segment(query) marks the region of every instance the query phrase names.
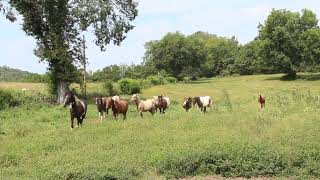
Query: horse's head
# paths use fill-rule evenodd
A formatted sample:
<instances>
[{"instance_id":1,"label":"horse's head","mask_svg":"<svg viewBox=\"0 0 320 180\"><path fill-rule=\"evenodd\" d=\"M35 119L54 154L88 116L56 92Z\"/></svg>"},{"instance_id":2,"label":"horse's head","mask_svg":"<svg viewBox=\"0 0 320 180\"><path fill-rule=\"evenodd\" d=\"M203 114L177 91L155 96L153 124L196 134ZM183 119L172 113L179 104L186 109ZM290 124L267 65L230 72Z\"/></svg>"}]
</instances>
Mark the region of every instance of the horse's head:
<instances>
[{"instance_id":1,"label":"horse's head","mask_svg":"<svg viewBox=\"0 0 320 180\"><path fill-rule=\"evenodd\" d=\"M187 112L190 108L191 110L193 100L192 99L191 97L186 97L184 103L183 104L183 108L186 109Z\"/></svg>"},{"instance_id":2,"label":"horse's head","mask_svg":"<svg viewBox=\"0 0 320 180\"><path fill-rule=\"evenodd\" d=\"M65 95L64 106L65 107L70 104L74 104L75 102L75 97L73 93L68 93Z\"/></svg>"},{"instance_id":3,"label":"horse's head","mask_svg":"<svg viewBox=\"0 0 320 180\"><path fill-rule=\"evenodd\" d=\"M97 105L101 105L103 102L101 94L100 96L96 97L95 100L96 98L96 103Z\"/></svg>"},{"instance_id":4,"label":"horse's head","mask_svg":"<svg viewBox=\"0 0 320 180\"><path fill-rule=\"evenodd\" d=\"M135 102L139 101L139 99L138 94L133 94L130 100L130 101Z\"/></svg>"}]
</instances>

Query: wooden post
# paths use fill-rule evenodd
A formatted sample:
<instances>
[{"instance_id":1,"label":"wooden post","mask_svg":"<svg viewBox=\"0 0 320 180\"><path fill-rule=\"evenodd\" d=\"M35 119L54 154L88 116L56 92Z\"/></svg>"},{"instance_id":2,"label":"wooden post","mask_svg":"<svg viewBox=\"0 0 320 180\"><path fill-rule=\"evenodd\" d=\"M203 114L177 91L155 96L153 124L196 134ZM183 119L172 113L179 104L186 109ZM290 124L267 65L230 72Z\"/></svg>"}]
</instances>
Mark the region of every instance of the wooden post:
<instances>
[{"instance_id":1,"label":"wooden post","mask_svg":"<svg viewBox=\"0 0 320 180\"><path fill-rule=\"evenodd\" d=\"M83 73L83 87L84 93L83 91L85 98L86 100L87 98L86 83L86 59L85 48L86 50L85 41L85 37L83 34L83 64L84 68Z\"/></svg>"}]
</instances>

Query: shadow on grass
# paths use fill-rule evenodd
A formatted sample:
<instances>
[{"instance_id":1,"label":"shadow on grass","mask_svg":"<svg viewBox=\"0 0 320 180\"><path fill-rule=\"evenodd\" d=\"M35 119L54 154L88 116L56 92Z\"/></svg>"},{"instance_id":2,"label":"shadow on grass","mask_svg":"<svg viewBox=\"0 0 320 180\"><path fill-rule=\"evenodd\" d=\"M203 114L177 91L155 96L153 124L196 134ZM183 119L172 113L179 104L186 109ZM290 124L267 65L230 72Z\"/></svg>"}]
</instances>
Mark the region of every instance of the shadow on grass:
<instances>
[{"instance_id":1,"label":"shadow on grass","mask_svg":"<svg viewBox=\"0 0 320 180\"><path fill-rule=\"evenodd\" d=\"M295 77L297 78L291 78L286 75L284 75L280 77L273 77L267 78L264 80L273 80L288 81L300 80L311 81L315 81L320 80L320 74L299 74Z\"/></svg>"}]
</instances>

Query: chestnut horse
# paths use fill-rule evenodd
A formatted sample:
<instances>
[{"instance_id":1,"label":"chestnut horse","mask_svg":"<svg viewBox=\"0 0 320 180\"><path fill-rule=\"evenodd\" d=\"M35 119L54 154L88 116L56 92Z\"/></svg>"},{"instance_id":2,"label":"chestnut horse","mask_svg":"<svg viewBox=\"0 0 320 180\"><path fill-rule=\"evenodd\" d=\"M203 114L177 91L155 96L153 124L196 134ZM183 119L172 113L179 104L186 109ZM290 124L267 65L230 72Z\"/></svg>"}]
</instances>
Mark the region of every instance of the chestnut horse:
<instances>
[{"instance_id":1,"label":"chestnut horse","mask_svg":"<svg viewBox=\"0 0 320 180\"><path fill-rule=\"evenodd\" d=\"M170 101L168 97L163 97L161 94L159 97L158 95L157 101L155 103L157 108L159 108L160 113L165 113L165 111L168 107L170 103Z\"/></svg>"},{"instance_id":2,"label":"chestnut horse","mask_svg":"<svg viewBox=\"0 0 320 180\"><path fill-rule=\"evenodd\" d=\"M128 109L128 102L124 100L119 99L118 95L117 97L112 97L107 103L107 107L109 107L110 106L113 112L114 117L117 118L119 114L123 114L123 120L127 119L126 118L126 116Z\"/></svg>"},{"instance_id":3,"label":"chestnut horse","mask_svg":"<svg viewBox=\"0 0 320 180\"><path fill-rule=\"evenodd\" d=\"M262 96L260 92L259 91L258 100L259 104L260 102L260 107L261 109L265 107L265 96Z\"/></svg>"},{"instance_id":4,"label":"chestnut horse","mask_svg":"<svg viewBox=\"0 0 320 180\"><path fill-rule=\"evenodd\" d=\"M69 93L65 95L64 106L65 107L68 105L70 105L71 126L71 130L73 130L74 126L74 118L77 118L77 127L82 127L82 123L84 118L85 118L87 110L87 105L85 101L81 100L79 100L73 93Z\"/></svg>"}]
</instances>

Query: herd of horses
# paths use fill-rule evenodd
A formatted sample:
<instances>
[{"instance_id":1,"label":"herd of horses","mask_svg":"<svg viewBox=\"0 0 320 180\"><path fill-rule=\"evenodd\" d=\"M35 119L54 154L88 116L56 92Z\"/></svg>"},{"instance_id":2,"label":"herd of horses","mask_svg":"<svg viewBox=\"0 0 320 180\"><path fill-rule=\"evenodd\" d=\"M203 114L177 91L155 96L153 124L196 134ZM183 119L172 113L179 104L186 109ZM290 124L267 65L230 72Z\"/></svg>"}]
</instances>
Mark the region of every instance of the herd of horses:
<instances>
[{"instance_id":1,"label":"herd of horses","mask_svg":"<svg viewBox=\"0 0 320 180\"><path fill-rule=\"evenodd\" d=\"M109 113L109 109L111 109L113 113L114 118L117 118L121 113L123 116L123 120L125 120L127 115L129 105L128 101L120 98L119 96L104 97L100 96L96 97L96 104L99 115L99 119L102 121L107 116L105 115ZM162 95L154 96L150 99L142 100L140 99L138 94L133 94L130 101L135 103L138 113L142 118L144 112L149 112L153 115L159 110L160 113L165 113L165 111L170 105L170 98ZM64 106L70 105L71 129L75 128L74 127L74 119L77 118L77 127L81 126L87 112L87 105L86 101L78 99L74 93L68 93L65 95ZM211 107L213 103L213 99L209 96L199 96L195 97L185 97L182 107L188 112L192 107L198 106L202 112L206 112L207 108ZM265 108L265 98L259 91L258 100L260 104L260 108Z\"/></svg>"}]
</instances>

